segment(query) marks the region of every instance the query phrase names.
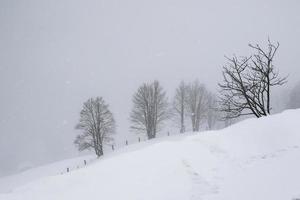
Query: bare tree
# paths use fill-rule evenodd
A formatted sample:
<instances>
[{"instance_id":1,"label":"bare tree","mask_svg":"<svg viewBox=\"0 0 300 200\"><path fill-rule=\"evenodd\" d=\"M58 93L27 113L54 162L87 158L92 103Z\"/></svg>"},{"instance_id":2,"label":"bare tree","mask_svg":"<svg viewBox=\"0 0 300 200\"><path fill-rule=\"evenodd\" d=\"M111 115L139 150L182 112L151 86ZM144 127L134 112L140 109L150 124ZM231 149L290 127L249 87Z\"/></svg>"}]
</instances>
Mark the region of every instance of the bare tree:
<instances>
[{"instance_id":1,"label":"bare tree","mask_svg":"<svg viewBox=\"0 0 300 200\"><path fill-rule=\"evenodd\" d=\"M264 50L258 45L248 45L257 51L251 56L238 58L235 56L232 58L227 58L228 62L223 68L223 83L219 84L220 90L220 101L222 105L221 111L228 113L227 118L236 118L245 115L254 115L259 118L259 117L269 115L271 110L270 101L271 87L286 84L286 78L280 78L278 72L276 72L273 64L273 60L279 46L279 42L275 46L268 39L268 49Z\"/></svg>"},{"instance_id":2,"label":"bare tree","mask_svg":"<svg viewBox=\"0 0 300 200\"><path fill-rule=\"evenodd\" d=\"M300 82L298 82L291 91L289 96L289 100L287 104L287 108L290 109L295 109L300 108Z\"/></svg>"},{"instance_id":3,"label":"bare tree","mask_svg":"<svg viewBox=\"0 0 300 200\"><path fill-rule=\"evenodd\" d=\"M233 57L232 59L228 58L227 66L224 66L223 77L224 80L222 84L218 84L221 89L220 94L220 102L221 106L220 110L227 113L226 118L234 118L239 117L243 115L249 115L253 114L257 117L259 117L264 113L260 109L260 107L256 105L255 97L252 96L251 90L255 91L255 87L254 87L252 82L247 79L249 71L248 61L252 58L244 57L239 60L237 57ZM247 110L247 112L243 111Z\"/></svg>"},{"instance_id":4,"label":"bare tree","mask_svg":"<svg viewBox=\"0 0 300 200\"><path fill-rule=\"evenodd\" d=\"M83 131L83 133L77 136L74 142L78 147L79 151L82 151L86 149L93 149L98 157L103 155L103 146L105 142L108 142L114 140L111 136L115 131L115 121L111 112L109 111L108 106L104 101L102 97L94 98L96 99L91 98L84 103L82 109L80 113L80 118L79 122L75 128Z\"/></svg>"},{"instance_id":5,"label":"bare tree","mask_svg":"<svg viewBox=\"0 0 300 200\"><path fill-rule=\"evenodd\" d=\"M205 117L207 113L208 108L207 103L207 91L205 85L201 84L200 84L198 80L197 80L190 84L188 85L187 92L187 98L186 100L187 110L190 116L192 127L193 132L201 130L200 129L200 124Z\"/></svg>"},{"instance_id":6,"label":"bare tree","mask_svg":"<svg viewBox=\"0 0 300 200\"><path fill-rule=\"evenodd\" d=\"M287 81L287 77L281 78L279 75L278 71L276 71L274 66L273 63L274 57L279 47L279 42L278 42L274 45L268 38L267 50L265 50L258 44L254 45L250 44L248 45L257 52L253 55L252 60L253 66L251 67L253 72L252 71L252 76L250 79L251 81L256 82L256 84L260 83L262 84L258 86L262 88L260 92L261 102L265 107L267 114L270 114L271 108L271 87L275 86L279 86L285 84ZM266 105L264 105L264 100L266 103Z\"/></svg>"},{"instance_id":7,"label":"bare tree","mask_svg":"<svg viewBox=\"0 0 300 200\"><path fill-rule=\"evenodd\" d=\"M225 127L231 126L233 124L233 120L234 120L228 112L225 112L227 113L223 113L226 115L221 118L224 122ZM229 111L230 109L230 104L228 109Z\"/></svg>"},{"instance_id":8,"label":"bare tree","mask_svg":"<svg viewBox=\"0 0 300 200\"><path fill-rule=\"evenodd\" d=\"M179 117L180 125L180 133L184 133L185 131L185 119L186 111L187 93L187 86L184 81L181 81L181 82L177 89L176 89L173 105L175 112L175 118L178 119Z\"/></svg>"},{"instance_id":9,"label":"bare tree","mask_svg":"<svg viewBox=\"0 0 300 200\"><path fill-rule=\"evenodd\" d=\"M155 138L157 133L160 129L164 121L169 118L168 103L166 93L160 85L158 81L154 81L153 83L145 83L139 87L137 91L133 97L133 107L132 111L130 115L130 119L132 124L131 129L138 132L146 132L148 139Z\"/></svg>"},{"instance_id":10,"label":"bare tree","mask_svg":"<svg viewBox=\"0 0 300 200\"><path fill-rule=\"evenodd\" d=\"M207 104L208 108L207 113L207 121L208 129L211 130L213 129L219 118L218 113L218 103L217 98L213 93L209 92L207 96Z\"/></svg>"}]
</instances>

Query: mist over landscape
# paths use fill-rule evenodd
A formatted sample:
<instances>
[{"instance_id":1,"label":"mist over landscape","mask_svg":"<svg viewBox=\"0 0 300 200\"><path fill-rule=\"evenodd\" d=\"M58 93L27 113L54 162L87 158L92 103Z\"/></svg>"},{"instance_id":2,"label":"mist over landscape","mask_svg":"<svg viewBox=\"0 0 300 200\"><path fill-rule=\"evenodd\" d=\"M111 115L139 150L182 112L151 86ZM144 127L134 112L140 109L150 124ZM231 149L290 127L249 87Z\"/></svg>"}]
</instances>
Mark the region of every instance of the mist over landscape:
<instances>
[{"instance_id":1,"label":"mist over landscape","mask_svg":"<svg viewBox=\"0 0 300 200\"><path fill-rule=\"evenodd\" d=\"M299 38L300 32L300 2L295 0L287 1L272 0L258 1L246 1L230 0L226 1L178 0L131 0L125 1L117 0L85 1L77 0L43 1L31 0L24 1L12 0L1 0L0 5L0 89L1 93L0 114L0 176L6 176L29 168L64 159L94 153L89 151L79 152L74 144L74 140L80 131L75 129L83 103L90 98L100 96L104 98L115 118L116 126L114 137L116 144L129 140L136 140L137 135L130 130L130 113L133 107L133 95L142 83L158 80L167 93L168 101L172 101L177 87L181 81L191 82L197 79L213 93L219 93L218 85L222 80L223 67L227 62L225 56L244 56L250 54L249 43L266 46L269 37L271 41L279 42L280 46L273 63L283 77L288 76L288 82L281 87L274 90L272 104L274 114L288 108L287 104L290 100L290 92L300 80ZM171 120L162 130L161 134L178 132L177 128Z\"/></svg>"}]
</instances>

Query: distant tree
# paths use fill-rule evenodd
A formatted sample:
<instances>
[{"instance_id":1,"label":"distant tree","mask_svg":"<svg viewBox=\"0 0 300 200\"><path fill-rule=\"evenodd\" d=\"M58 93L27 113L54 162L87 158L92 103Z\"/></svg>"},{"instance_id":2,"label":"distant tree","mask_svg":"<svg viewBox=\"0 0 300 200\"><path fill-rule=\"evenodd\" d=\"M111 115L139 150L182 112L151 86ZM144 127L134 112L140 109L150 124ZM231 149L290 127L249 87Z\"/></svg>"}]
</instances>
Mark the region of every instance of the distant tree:
<instances>
[{"instance_id":1,"label":"distant tree","mask_svg":"<svg viewBox=\"0 0 300 200\"><path fill-rule=\"evenodd\" d=\"M300 108L300 82L298 82L291 91L288 104L287 107L289 109L295 109Z\"/></svg>"},{"instance_id":2,"label":"distant tree","mask_svg":"<svg viewBox=\"0 0 300 200\"><path fill-rule=\"evenodd\" d=\"M115 131L115 121L112 114L108 108L108 106L105 102L102 97L98 97L94 99L92 97L84 103L82 109L80 113L80 118L79 122L75 128L84 131L79 135L77 136L74 142L77 146L80 152L86 149L93 149L98 157L103 155L103 146L105 142L108 142L114 140L111 136Z\"/></svg>"},{"instance_id":3,"label":"distant tree","mask_svg":"<svg viewBox=\"0 0 300 200\"><path fill-rule=\"evenodd\" d=\"M176 90L173 102L173 106L175 113L175 118L178 119L179 117L180 127L180 133L184 133L185 131L185 122L186 110L187 94L187 90L188 88L184 81L181 81L181 82L177 89Z\"/></svg>"},{"instance_id":4,"label":"distant tree","mask_svg":"<svg viewBox=\"0 0 300 200\"><path fill-rule=\"evenodd\" d=\"M209 92L207 96L207 107L208 105L207 114L207 121L208 129L211 130L213 129L219 118L218 107L218 101L217 97L213 93Z\"/></svg>"},{"instance_id":5,"label":"distant tree","mask_svg":"<svg viewBox=\"0 0 300 200\"><path fill-rule=\"evenodd\" d=\"M249 45L256 52L251 56L238 58L235 56L232 58L227 58L228 62L223 68L223 82L218 85L221 89L220 93L221 111L228 113L227 118L236 118L245 115L254 115L259 118L259 117L269 115L271 110L271 88L274 86L279 86L286 83L286 77L280 79L278 71L276 71L273 63L274 57L279 47L279 42L275 45L268 40L267 50L265 50L258 45Z\"/></svg>"},{"instance_id":6,"label":"distant tree","mask_svg":"<svg viewBox=\"0 0 300 200\"><path fill-rule=\"evenodd\" d=\"M130 119L132 124L131 129L137 132L146 132L148 139L155 138L157 133L162 126L164 121L169 118L168 99L167 101L166 93L160 85L158 81L155 81L151 83L145 83L139 87L137 91L133 97L133 107L132 111L130 115Z\"/></svg>"},{"instance_id":7,"label":"distant tree","mask_svg":"<svg viewBox=\"0 0 300 200\"><path fill-rule=\"evenodd\" d=\"M197 80L187 86L187 96L186 100L187 110L191 120L192 127L192 131L195 132L200 130L200 124L205 117L207 113L208 109L207 101L208 99L207 97L208 93L206 88L204 84L200 84L198 80Z\"/></svg>"}]
</instances>

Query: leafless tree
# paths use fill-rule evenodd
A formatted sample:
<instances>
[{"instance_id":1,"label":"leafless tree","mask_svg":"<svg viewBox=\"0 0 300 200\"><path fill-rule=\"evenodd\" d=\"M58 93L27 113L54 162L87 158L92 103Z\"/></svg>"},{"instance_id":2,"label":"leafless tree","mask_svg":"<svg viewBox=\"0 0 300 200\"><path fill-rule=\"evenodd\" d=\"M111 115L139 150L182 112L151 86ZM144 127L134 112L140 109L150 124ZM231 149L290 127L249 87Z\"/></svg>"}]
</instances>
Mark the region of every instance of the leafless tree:
<instances>
[{"instance_id":1,"label":"leafless tree","mask_svg":"<svg viewBox=\"0 0 300 200\"><path fill-rule=\"evenodd\" d=\"M251 56L238 58L234 55L233 58L227 58L228 62L223 68L223 83L219 84L221 89L220 93L221 111L228 113L227 118L236 118L245 115L254 115L259 118L259 117L269 115L271 110L270 101L271 87L286 84L286 77L281 79L273 64L273 60L279 46L279 42L275 46L268 39L268 49L264 50L258 45L248 45L257 51Z\"/></svg>"},{"instance_id":2,"label":"leafless tree","mask_svg":"<svg viewBox=\"0 0 300 200\"><path fill-rule=\"evenodd\" d=\"M221 111L220 120L224 121L224 126L226 127L231 126L234 122L235 119L231 117L231 113L229 112L222 112ZM229 110L231 109L230 104L229 103L227 106L229 107L225 109Z\"/></svg>"},{"instance_id":3,"label":"leafless tree","mask_svg":"<svg viewBox=\"0 0 300 200\"><path fill-rule=\"evenodd\" d=\"M207 104L208 108L207 113L207 121L208 129L211 130L213 129L219 118L218 107L218 101L216 95L210 92L209 92L207 96Z\"/></svg>"},{"instance_id":4,"label":"leafless tree","mask_svg":"<svg viewBox=\"0 0 300 200\"><path fill-rule=\"evenodd\" d=\"M137 132L146 132L148 139L155 138L157 133L162 126L164 121L169 118L168 99L167 101L166 93L160 85L158 81L155 81L151 83L145 83L139 87L137 91L133 97L133 107L132 111L130 115L130 119L132 124L131 129Z\"/></svg>"},{"instance_id":5,"label":"leafless tree","mask_svg":"<svg viewBox=\"0 0 300 200\"><path fill-rule=\"evenodd\" d=\"M261 114L260 107L257 106L251 91L248 90L255 90L255 87L253 87L253 83L248 80L247 79L249 72L249 68L248 61L252 58L244 57L239 60L235 55L232 59L228 58L227 66L224 66L223 77L224 80L222 84L219 85L221 89L220 94L221 92L220 100L221 106L220 110L228 113L227 118L234 118L238 117L242 115L248 115L253 114L258 117L262 115ZM246 110L250 110L247 112L242 112Z\"/></svg>"},{"instance_id":6,"label":"leafless tree","mask_svg":"<svg viewBox=\"0 0 300 200\"><path fill-rule=\"evenodd\" d=\"M80 118L79 122L75 128L83 131L83 133L77 136L74 142L78 147L79 151L87 149L93 149L98 157L103 155L103 146L105 142L109 142L113 140L111 136L115 131L115 121L112 114L108 108L108 106L105 102L102 97L98 97L94 99L91 98L84 103L82 109L80 113Z\"/></svg>"},{"instance_id":7,"label":"leafless tree","mask_svg":"<svg viewBox=\"0 0 300 200\"><path fill-rule=\"evenodd\" d=\"M275 86L279 86L285 84L287 81L287 77L281 78L279 75L278 71L276 71L273 63L274 57L279 47L279 41L275 44L271 43L270 39L268 39L267 49L265 50L258 44L254 45L250 44L248 45L257 52L252 56L252 62L253 64L251 68L253 72L252 73L252 77L250 77L250 81L256 82L257 85L262 88L260 92L261 102L262 105L265 106L265 111L266 109L267 114L270 114L271 108L271 87ZM266 102L266 105L263 103Z\"/></svg>"},{"instance_id":8,"label":"leafless tree","mask_svg":"<svg viewBox=\"0 0 300 200\"><path fill-rule=\"evenodd\" d=\"M207 91L205 85L201 84L200 84L198 80L197 80L192 83L188 85L187 92L187 98L186 100L187 110L190 117L192 126L192 130L193 132L201 130L200 129L200 124L205 117L207 113L208 108L207 103Z\"/></svg>"},{"instance_id":9,"label":"leafless tree","mask_svg":"<svg viewBox=\"0 0 300 200\"><path fill-rule=\"evenodd\" d=\"M184 133L185 131L185 121L186 111L187 93L187 86L184 81L181 81L181 82L176 90L174 99L173 104L174 109L175 113L175 118L178 119L179 117L180 125L180 133Z\"/></svg>"},{"instance_id":10,"label":"leafless tree","mask_svg":"<svg viewBox=\"0 0 300 200\"><path fill-rule=\"evenodd\" d=\"M295 109L300 108L300 82L298 82L291 91L290 93L289 100L287 104L288 104L287 107L289 109Z\"/></svg>"}]
</instances>

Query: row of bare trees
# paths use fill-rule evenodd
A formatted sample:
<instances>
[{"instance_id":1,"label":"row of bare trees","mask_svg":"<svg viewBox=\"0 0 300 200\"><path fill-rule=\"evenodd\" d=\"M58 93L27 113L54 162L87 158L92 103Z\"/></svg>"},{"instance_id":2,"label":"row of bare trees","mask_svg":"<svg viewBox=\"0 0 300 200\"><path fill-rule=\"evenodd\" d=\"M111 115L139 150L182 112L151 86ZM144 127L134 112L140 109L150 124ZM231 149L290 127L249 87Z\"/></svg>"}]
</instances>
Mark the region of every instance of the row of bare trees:
<instances>
[{"instance_id":1,"label":"row of bare trees","mask_svg":"<svg viewBox=\"0 0 300 200\"><path fill-rule=\"evenodd\" d=\"M130 114L131 130L145 134L149 140L157 137L157 134L170 119L179 126L179 132L183 134L186 130L199 131L203 128L206 129L213 129L220 119L225 120L225 126L229 125L233 119L246 115L253 115L259 118L271 114L271 87L283 85L286 81L286 77L280 78L278 71L276 71L273 63L276 53L279 47L279 43L273 44L268 40L267 48L263 49L260 45L248 45L254 52L252 55L244 57L233 56L232 58L227 58L228 61L223 68L223 82L219 84L220 90L219 98L207 89L205 85L196 80L188 83L182 81L177 88L173 99L170 104L165 91L157 80L149 83L143 83L134 94L132 100L133 106ZM78 135L75 142L79 150L94 149L97 156L103 155L103 144L112 140L111 136L115 131L115 122L112 113L109 111L108 106L101 97L90 99L84 103L83 108L80 114L80 120L76 128L82 130L82 134Z\"/></svg>"},{"instance_id":2,"label":"row of bare trees","mask_svg":"<svg viewBox=\"0 0 300 200\"><path fill-rule=\"evenodd\" d=\"M186 130L187 119L189 119L191 126L191 130L195 132L200 130L200 126L203 122L207 122L207 128L212 129L217 120L217 99L212 93L208 91L204 84L201 84L197 79L193 82L188 84L183 81L181 82L176 90L172 105L169 104L165 92L158 81L155 81L151 83L145 83L141 86L139 88L133 97L133 107L130 118L132 124L131 129L139 133L142 132L146 133L148 139L155 138L157 133L162 127L167 120L171 119L177 124L179 124L179 132L183 134Z\"/></svg>"},{"instance_id":3,"label":"row of bare trees","mask_svg":"<svg viewBox=\"0 0 300 200\"><path fill-rule=\"evenodd\" d=\"M150 139L157 137L157 133L162 129L166 122L172 120L178 123L177 119L180 119L180 132L183 133L186 129L186 118L189 118L192 131L199 131L201 123L206 119L209 128L212 128L215 122L216 116L214 112L214 108L216 100L214 95L207 90L204 84L200 84L198 80L188 84L182 81L176 90L175 96L173 100L173 104L169 103L166 92L157 80L150 83L143 83L134 94L132 99L133 105L130 115L130 120L131 124L130 129L135 132L146 134L147 138ZM112 135L115 131L115 121L111 112L102 97L88 99L83 105L82 111L80 113L80 120L76 127L76 129L82 130L82 133L77 136L74 142L80 151L88 149L93 149L98 157L103 155L103 145L112 141Z\"/></svg>"}]
</instances>

